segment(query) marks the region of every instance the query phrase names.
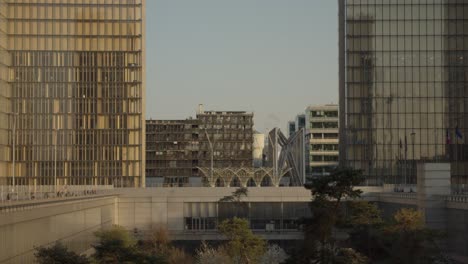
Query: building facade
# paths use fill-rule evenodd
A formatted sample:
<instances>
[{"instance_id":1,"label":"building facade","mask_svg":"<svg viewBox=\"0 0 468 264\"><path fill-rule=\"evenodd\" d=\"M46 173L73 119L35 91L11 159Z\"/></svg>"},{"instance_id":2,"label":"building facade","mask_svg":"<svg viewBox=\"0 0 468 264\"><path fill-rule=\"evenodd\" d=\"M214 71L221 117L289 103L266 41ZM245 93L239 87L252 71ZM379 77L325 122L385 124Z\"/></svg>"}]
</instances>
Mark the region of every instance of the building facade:
<instances>
[{"instance_id":1,"label":"building facade","mask_svg":"<svg viewBox=\"0 0 468 264\"><path fill-rule=\"evenodd\" d=\"M17 184L57 185L76 184L112 184L116 186L144 186L145 135L144 118L145 69L144 65L145 49L145 0L98 1L80 0L33 1L1 1L0 14L3 18L0 34L7 35L0 44L3 53L7 52L8 56L2 56L2 67L9 69L9 76L2 75L0 82L1 120L9 113L9 122L0 122L0 144L2 149L15 156L4 158L0 152L0 171L8 162L8 170L2 172L2 184L11 184L14 175ZM8 124L9 143L7 148L4 143L5 124Z\"/></svg>"},{"instance_id":2,"label":"building facade","mask_svg":"<svg viewBox=\"0 0 468 264\"><path fill-rule=\"evenodd\" d=\"M253 144L253 114L248 112L238 111L223 112L219 111L204 111L196 115L200 122L200 167L210 167L211 161L211 150L213 150L213 161L215 167L251 167L253 162L252 146Z\"/></svg>"},{"instance_id":3,"label":"building facade","mask_svg":"<svg viewBox=\"0 0 468 264\"><path fill-rule=\"evenodd\" d=\"M198 177L199 133L199 120L195 119L188 119L184 120L146 120L146 172L147 186L158 186L162 184L164 186L184 186L188 184L190 177Z\"/></svg>"},{"instance_id":4,"label":"building facade","mask_svg":"<svg viewBox=\"0 0 468 264\"><path fill-rule=\"evenodd\" d=\"M257 164L262 158L262 142L258 142L255 145L258 150L254 153L254 143L253 114L241 111L207 111L201 110L197 114L195 119L179 120L146 120L146 173L148 182L153 186L170 186L207 185L207 183L195 180L210 174L211 163L213 159L213 168L253 168L254 157L257 153ZM204 171L203 176L200 170Z\"/></svg>"},{"instance_id":5,"label":"building facade","mask_svg":"<svg viewBox=\"0 0 468 264\"><path fill-rule=\"evenodd\" d=\"M338 134L339 130L338 126L339 122L338 113L338 105L322 105L318 106L311 106L307 107L305 116L306 120L306 141L308 142L307 147L306 154L308 165L308 175L314 177L327 175L338 166L339 144L339 139Z\"/></svg>"},{"instance_id":6,"label":"building facade","mask_svg":"<svg viewBox=\"0 0 468 264\"><path fill-rule=\"evenodd\" d=\"M296 125L295 121L289 121L288 124L287 129L288 137L292 136L296 131Z\"/></svg>"},{"instance_id":7,"label":"building facade","mask_svg":"<svg viewBox=\"0 0 468 264\"><path fill-rule=\"evenodd\" d=\"M400 1L380 0L339 0L340 64L340 138L341 142L340 161L347 165L363 170L367 178L367 184L398 183L412 183L416 182L415 171L415 164L420 161L450 162L453 185L468 183L467 171L468 167L468 150L466 142L468 114L468 36L468 2L452 0L421 1L417 0Z\"/></svg>"}]
</instances>

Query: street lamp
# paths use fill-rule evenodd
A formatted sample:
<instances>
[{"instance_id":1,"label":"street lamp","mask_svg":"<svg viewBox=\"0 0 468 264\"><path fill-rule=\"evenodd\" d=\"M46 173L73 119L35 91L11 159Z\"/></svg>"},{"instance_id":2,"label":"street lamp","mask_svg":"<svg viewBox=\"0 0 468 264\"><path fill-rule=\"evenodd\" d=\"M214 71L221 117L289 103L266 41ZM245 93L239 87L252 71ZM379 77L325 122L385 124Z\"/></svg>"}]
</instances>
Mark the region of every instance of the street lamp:
<instances>
[{"instance_id":1,"label":"street lamp","mask_svg":"<svg viewBox=\"0 0 468 264\"><path fill-rule=\"evenodd\" d=\"M413 174L416 170L415 169L416 164L415 159L415 138L416 134L413 130L411 134L410 134L412 141L412 160L413 166L412 170L413 168ZM412 175L413 177L416 175Z\"/></svg>"},{"instance_id":2,"label":"street lamp","mask_svg":"<svg viewBox=\"0 0 468 264\"><path fill-rule=\"evenodd\" d=\"M56 195L57 193L57 139L58 141L57 129L53 129L54 139L54 188Z\"/></svg>"},{"instance_id":3,"label":"street lamp","mask_svg":"<svg viewBox=\"0 0 468 264\"><path fill-rule=\"evenodd\" d=\"M211 155L211 163L210 167L211 165L210 172L210 179L212 183L211 185L213 186L213 146L210 139L206 129L205 127L204 131L208 141L210 149Z\"/></svg>"},{"instance_id":4,"label":"street lamp","mask_svg":"<svg viewBox=\"0 0 468 264\"><path fill-rule=\"evenodd\" d=\"M13 192L15 189L15 185L16 185L15 181L16 173L16 126L18 113L12 113L10 114L14 115L13 124L13 137L12 142L13 140L12 153L12 167L13 165L12 172L12 178Z\"/></svg>"}]
</instances>

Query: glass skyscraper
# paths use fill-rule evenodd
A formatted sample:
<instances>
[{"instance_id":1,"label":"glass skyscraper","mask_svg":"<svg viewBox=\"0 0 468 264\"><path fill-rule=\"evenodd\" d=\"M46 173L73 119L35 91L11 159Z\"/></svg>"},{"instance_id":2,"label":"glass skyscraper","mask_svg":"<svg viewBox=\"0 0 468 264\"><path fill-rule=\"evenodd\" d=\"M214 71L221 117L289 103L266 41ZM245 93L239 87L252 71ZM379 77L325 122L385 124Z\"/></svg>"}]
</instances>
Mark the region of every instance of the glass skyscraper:
<instances>
[{"instance_id":1,"label":"glass skyscraper","mask_svg":"<svg viewBox=\"0 0 468 264\"><path fill-rule=\"evenodd\" d=\"M339 0L340 61L340 140L341 144L340 161L345 165L364 170L368 184L397 183L415 183L415 164L419 161L451 162L452 184L468 184L468 150L467 146L468 124L468 2L463 0Z\"/></svg>"},{"instance_id":2,"label":"glass skyscraper","mask_svg":"<svg viewBox=\"0 0 468 264\"><path fill-rule=\"evenodd\" d=\"M107 184L117 186L144 186L144 144L145 140L144 111L145 103L144 98L145 0L7 0L0 3L0 50L2 54L0 63L0 166L1 184L11 184L14 173L16 184L54 185L55 175L59 185L70 184Z\"/></svg>"}]
</instances>

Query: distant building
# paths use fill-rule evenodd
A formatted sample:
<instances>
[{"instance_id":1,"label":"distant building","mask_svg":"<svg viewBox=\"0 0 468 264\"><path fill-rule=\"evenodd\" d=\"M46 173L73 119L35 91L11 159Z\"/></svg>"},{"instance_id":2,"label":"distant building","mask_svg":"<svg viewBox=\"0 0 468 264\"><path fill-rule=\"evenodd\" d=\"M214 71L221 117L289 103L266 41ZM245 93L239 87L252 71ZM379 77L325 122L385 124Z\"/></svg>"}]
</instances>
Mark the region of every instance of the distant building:
<instances>
[{"instance_id":1,"label":"distant building","mask_svg":"<svg viewBox=\"0 0 468 264\"><path fill-rule=\"evenodd\" d=\"M211 145L213 149L213 167L252 167L253 163L252 149L253 139L253 113L238 111L204 111L197 114L197 118L200 123L200 127L199 131L200 137L199 141L200 145L199 160L201 167L210 167L211 163Z\"/></svg>"},{"instance_id":2,"label":"distant building","mask_svg":"<svg viewBox=\"0 0 468 264\"><path fill-rule=\"evenodd\" d=\"M265 144L265 135L261 133L257 132L254 132L253 137L253 148L252 152L253 156L253 165L256 169L263 166L263 155Z\"/></svg>"},{"instance_id":3,"label":"distant building","mask_svg":"<svg viewBox=\"0 0 468 264\"><path fill-rule=\"evenodd\" d=\"M211 168L211 158L213 158L213 168L253 168L254 158L253 147L254 141L253 132L253 114L241 111L205 111L200 108L195 119L177 120L146 120L146 164L147 186L182 186L198 184L203 185L200 178L200 168ZM262 153L258 159L262 160Z\"/></svg>"},{"instance_id":4,"label":"distant building","mask_svg":"<svg viewBox=\"0 0 468 264\"><path fill-rule=\"evenodd\" d=\"M308 174L312 176L320 176L327 175L332 170L338 166L339 151L338 150L339 145L338 126L339 122L338 111L338 105L320 105L316 106L309 106L306 110L306 132L307 130L306 140L308 141L306 153L308 161Z\"/></svg>"},{"instance_id":5,"label":"distant building","mask_svg":"<svg viewBox=\"0 0 468 264\"><path fill-rule=\"evenodd\" d=\"M195 119L189 119L185 120L146 120L146 164L147 186L155 186L160 185L173 186L188 185L190 177L198 177L198 170L195 168L198 166L199 126L199 120Z\"/></svg>"},{"instance_id":6,"label":"distant building","mask_svg":"<svg viewBox=\"0 0 468 264\"><path fill-rule=\"evenodd\" d=\"M287 129L288 137L292 136L296 131L296 122L294 121L289 121L288 124Z\"/></svg>"},{"instance_id":7,"label":"distant building","mask_svg":"<svg viewBox=\"0 0 468 264\"><path fill-rule=\"evenodd\" d=\"M304 114L300 114L296 116L295 123L295 132L299 131L301 129L306 127L306 115Z\"/></svg>"}]
</instances>

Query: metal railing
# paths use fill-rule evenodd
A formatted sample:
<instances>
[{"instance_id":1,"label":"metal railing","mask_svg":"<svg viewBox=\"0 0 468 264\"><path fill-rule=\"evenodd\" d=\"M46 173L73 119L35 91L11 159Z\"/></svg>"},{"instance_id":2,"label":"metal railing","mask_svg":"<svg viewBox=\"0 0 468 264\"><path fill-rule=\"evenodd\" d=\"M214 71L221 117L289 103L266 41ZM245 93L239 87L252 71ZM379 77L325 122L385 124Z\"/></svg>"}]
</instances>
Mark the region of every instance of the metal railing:
<instances>
[{"instance_id":1,"label":"metal railing","mask_svg":"<svg viewBox=\"0 0 468 264\"><path fill-rule=\"evenodd\" d=\"M0 203L17 202L21 201L40 200L57 198L74 197L102 194L105 194L114 189L113 185L65 185L61 186L47 185L27 186L23 185L12 186L0 185Z\"/></svg>"},{"instance_id":2,"label":"metal railing","mask_svg":"<svg viewBox=\"0 0 468 264\"><path fill-rule=\"evenodd\" d=\"M417 193L413 192L414 193L408 192L381 192L383 193L378 193L379 196L384 197L398 198L409 199L416 199L417 197Z\"/></svg>"},{"instance_id":3,"label":"metal railing","mask_svg":"<svg viewBox=\"0 0 468 264\"><path fill-rule=\"evenodd\" d=\"M449 195L451 196L446 196L446 199L444 199L448 202L464 203L468 203L468 195Z\"/></svg>"}]
</instances>

